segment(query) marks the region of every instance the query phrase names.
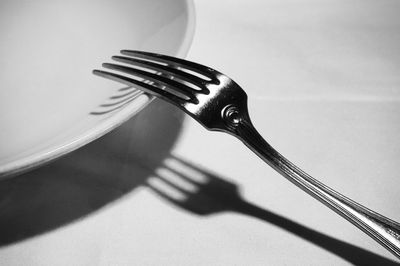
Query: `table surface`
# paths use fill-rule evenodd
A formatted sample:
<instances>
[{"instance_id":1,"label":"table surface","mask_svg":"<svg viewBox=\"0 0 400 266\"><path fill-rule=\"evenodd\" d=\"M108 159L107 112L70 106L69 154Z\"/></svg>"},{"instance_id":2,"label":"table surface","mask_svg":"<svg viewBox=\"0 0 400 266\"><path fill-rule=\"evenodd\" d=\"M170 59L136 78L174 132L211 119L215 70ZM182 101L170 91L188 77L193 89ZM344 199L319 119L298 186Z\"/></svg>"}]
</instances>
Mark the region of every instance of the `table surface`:
<instances>
[{"instance_id":1,"label":"table surface","mask_svg":"<svg viewBox=\"0 0 400 266\"><path fill-rule=\"evenodd\" d=\"M209 132L174 107L157 100L137 116L109 134L57 161L19 177L0 182L1 210L0 232L3 240L0 250L0 264L17 265L348 265L354 264L391 265L395 258L358 229L277 174L236 139L225 134ZM347 196L395 220L400 221L399 167L400 155L400 3L396 1L327 0L323 1L227 1L197 0L196 5L197 26L193 44L187 58L213 67L230 76L245 89L249 98L249 110L254 124L271 145L307 172Z\"/></svg>"}]
</instances>

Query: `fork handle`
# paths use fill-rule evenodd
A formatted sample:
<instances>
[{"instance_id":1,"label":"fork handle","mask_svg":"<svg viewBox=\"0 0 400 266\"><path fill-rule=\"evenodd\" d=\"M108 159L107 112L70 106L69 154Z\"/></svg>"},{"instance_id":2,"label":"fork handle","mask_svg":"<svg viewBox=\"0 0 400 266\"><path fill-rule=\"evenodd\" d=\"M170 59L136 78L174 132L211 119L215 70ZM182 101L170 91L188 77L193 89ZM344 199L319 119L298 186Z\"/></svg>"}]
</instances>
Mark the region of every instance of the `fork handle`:
<instances>
[{"instance_id":1,"label":"fork handle","mask_svg":"<svg viewBox=\"0 0 400 266\"><path fill-rule=\"evenodd\" d=\"M233 109L230 117L226 115L225 120L229 125L230 129L230 133L237 137L263 160L282 175L297 186L321 202L352 223L371 237L397 257L400 258L400 224L363 206L360 204L344 196L315 179L300 169L269 145L256 130L252 124L247 113L242 114Z\"/></svg>"}]
</instances>

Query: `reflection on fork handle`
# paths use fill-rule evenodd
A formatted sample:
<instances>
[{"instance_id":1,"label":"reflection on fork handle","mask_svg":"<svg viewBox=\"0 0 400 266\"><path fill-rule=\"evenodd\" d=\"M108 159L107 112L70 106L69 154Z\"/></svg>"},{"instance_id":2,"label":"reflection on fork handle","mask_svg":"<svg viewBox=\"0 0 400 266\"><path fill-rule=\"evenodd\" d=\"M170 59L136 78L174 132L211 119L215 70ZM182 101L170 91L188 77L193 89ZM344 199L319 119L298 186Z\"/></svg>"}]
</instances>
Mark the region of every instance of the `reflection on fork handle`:
<instances>
[{"instance_id":1,"label":"reflection on fork handle","mask_svg":"<svg viewBox=\"0 0 400 266\"><path fill-rule=\"evenodd\" d=\"M373 211L346 197L335 191L312 177L300 169L288 160L268 144L255 129L251 122L246 110L240 110L237 108L231 107L224 113L223 117L227 123L230 133L237 137L263 160L291 182L315 198L323 203L362 230L391 252L400 259L400 224Z\"/></svg>"}]
</instances>

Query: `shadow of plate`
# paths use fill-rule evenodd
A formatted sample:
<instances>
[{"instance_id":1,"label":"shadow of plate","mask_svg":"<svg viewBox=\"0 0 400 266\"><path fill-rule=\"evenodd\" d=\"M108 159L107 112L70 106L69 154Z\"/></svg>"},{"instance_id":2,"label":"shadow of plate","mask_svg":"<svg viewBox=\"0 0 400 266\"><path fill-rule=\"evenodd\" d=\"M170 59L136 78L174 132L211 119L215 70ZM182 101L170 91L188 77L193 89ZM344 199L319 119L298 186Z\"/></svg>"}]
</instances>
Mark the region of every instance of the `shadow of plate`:
<instances>
[{"instance_id":1,"label":"shadow of plate","mask_svg":"<svg viewBox=\"0 0 400 266\"><path fill-rule=\"evenodd\" d=\"M0 246L4 246L36 236L65 225L82 218L92 213L122 197L144 183L156 168L170 152L179 135L184 117L183 113L167 103L156 100L137 115L113 131L97 140L47 165L16 177L0 181ZM146 168L141 167L145 162Z\"/></svg>"}]
</instances>

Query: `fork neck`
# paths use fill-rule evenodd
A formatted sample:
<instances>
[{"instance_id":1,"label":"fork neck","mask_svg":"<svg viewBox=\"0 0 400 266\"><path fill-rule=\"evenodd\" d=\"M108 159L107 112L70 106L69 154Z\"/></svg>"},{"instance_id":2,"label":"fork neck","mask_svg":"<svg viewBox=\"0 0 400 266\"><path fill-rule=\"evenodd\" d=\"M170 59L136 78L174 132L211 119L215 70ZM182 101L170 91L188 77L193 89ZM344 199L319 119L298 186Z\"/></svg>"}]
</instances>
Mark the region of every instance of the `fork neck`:
<instances>
[{"instance_id":1,"label":"fork neck","mask_svg":"<svg viewBox=\"0 0 400 266\"><path fill-rule=\"evenodd\" d=\"M222 116L230 133L238 138L264 161L297 186L318 200L358 227L399 258L400 258L400 224L373 211L372 211L335 191L309 175L295 165L278 152L262 138L251 123L247 110L244 111L234 106L227 106L223 111Z\"/></svg>"}]
</instances>

